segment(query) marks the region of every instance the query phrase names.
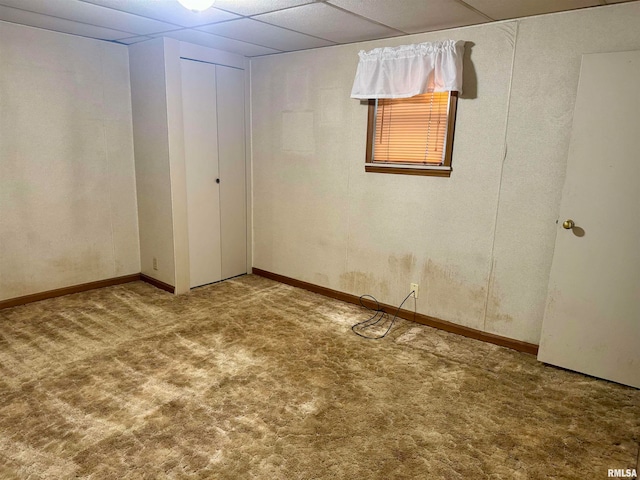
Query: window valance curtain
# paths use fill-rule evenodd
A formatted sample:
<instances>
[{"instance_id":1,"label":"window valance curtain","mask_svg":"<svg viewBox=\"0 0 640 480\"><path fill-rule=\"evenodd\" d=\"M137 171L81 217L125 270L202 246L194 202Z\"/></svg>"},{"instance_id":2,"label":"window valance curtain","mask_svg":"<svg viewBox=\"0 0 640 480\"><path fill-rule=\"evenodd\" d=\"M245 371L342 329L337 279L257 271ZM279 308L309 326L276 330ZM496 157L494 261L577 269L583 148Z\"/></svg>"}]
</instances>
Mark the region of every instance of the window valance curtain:
<instances>
[{"instance_id":1,"label":"window valance curtain","mask_svg":"<svg viewBox=\"0 0 640 480\"><path fill-rule=\"evenodd\" d=\"M362 99L406 98L425 93L451 91L462 92L462 80L464 41L445 40L440 42L428 42L397 47L377 48L367 52L359 51L359 62L350 98Z\"/></svg>"}]
</instances>

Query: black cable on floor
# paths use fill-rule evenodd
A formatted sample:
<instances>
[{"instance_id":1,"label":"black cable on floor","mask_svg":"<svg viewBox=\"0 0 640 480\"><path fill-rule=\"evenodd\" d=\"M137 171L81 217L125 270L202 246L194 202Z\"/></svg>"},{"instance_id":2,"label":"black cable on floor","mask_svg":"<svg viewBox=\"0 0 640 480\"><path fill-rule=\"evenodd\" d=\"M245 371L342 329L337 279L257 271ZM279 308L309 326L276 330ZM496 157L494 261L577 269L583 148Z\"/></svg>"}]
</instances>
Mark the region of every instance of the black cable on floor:
<instances>
[{"instance_id":1,"label":"black cable on floor","mask_svg":"<svg viewBox=\"0 0 640 480\"><path fill-rule=\"evenodd\" d=\"M360 305L368 310L375 312L374 315L365 320L354 325L351 328L354 333L359 336L366 339L373 339L375 340L385 338L393 326L397 318L399 312L404 304L410 296L414 295L414 320L417 308L416 305L415 291L411 291L404 299L398 307L389 326L385 332L385 333L380 336L370 336L360 333L355 329L360 326L362 330L376 325L388 316L380 306L380 305L376 298L369 294L361 295L359 298ZM367 306L362 302L365 297L371 298L376 303L377 307L373 309ZM381 316L377 320L373 321L379 315Z\"/></svg>"}]
</instances>

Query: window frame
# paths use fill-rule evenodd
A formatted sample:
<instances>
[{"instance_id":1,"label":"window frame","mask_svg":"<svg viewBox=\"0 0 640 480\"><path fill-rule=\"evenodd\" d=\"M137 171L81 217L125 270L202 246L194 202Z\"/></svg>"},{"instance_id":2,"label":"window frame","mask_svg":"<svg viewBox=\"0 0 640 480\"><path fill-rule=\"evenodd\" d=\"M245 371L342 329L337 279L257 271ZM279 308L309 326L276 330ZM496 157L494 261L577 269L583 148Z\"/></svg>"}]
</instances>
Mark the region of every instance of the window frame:
<instances>
[{"instance_id":1,"label":"window frame","mask_svg":"<svg viewBox=\"0 0 640 480\"><path fill-rule=\"evenodd\" d=\"M457 107L458 91L451 91L449 97L447 121L447 132L445 140L445 151L444 160L442 165L420 165L396 163L374 162L372 158L375 138L376 99L372 99L368 100L368 113L367 136L365 167L366 172L394 174L419 175L424 176L450 177L452 169L451 164Z\"/></svg>"}]
</instances>

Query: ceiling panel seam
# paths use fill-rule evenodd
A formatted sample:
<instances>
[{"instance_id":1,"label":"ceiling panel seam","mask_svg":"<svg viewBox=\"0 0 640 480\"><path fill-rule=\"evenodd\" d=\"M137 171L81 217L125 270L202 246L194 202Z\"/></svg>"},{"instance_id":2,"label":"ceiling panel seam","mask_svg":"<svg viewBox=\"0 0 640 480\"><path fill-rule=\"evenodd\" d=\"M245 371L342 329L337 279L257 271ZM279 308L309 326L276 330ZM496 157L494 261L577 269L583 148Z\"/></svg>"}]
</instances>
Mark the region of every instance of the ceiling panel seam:
<instances>
[{"instance_id":1,"label":"ceiling panel seam","mask_svg":"<svg viewBox=\"0 0 640 480\"><path fill-rule=\"evenodd\" d=\"M21 8L4 5L0 4L2 6L6 8L11 9L42 16L70 22L81 25L85 25L115 32L121 32L128 35L121 38L127 38L137 36L144 36L148 34L141 34L136 32L132 32L125 30L88 23L81 21L68 18L51 15ZM33 27L53 31L59 31L48 28L42 27ZM14 23L19 24L19 23L9 21L8 23ZM66 32L59 32L62 33L68 33ZM81 36L87 36L85 35L78 35ZM87 37L90 38L96 38L94 37Z\"/></svg>"},{"instance_id":2,"label":"ceiling panel seam","mask_svg":"<svg viewBox=\"0 0 640 480\"><path fill-rule=\"evenodd\" d=\"M463 6L480 15L484 17L490 21L495 21L497 20L493 18L481 11L465 2L464 0L453 0L455 1Z\"/></svg>"},{"instance_id":3,"label":"ceiling panel seam","mask_svg":"<svg viewBox=\"0 0 640 480\"><path fill-rule=\"evenodd\" d=\"M370 23L374 24L393 30L398 33L404 35L408 35L409 33L390 26L376 21L364 16L343 8L327 2L326 5L330 7L348 14L357 17L366 21Z\"/></svg>"},{"instance_id":4,"label":"ceiling panel seam","mask_svg":"<svg viewBox=\"0 0 640 480\"><path fill-rule=\"evenodd\" d=\"M89 2L85 0L78 0L84 3L98 7L111 10L118 12L124 13L132 16L163 23L177 27L178 29L183 28L189 28L189 27L168 21L156 18L150 17L136 13L118 9L109 6L99 5ZM138 35L144 35L142 34L135 34ZM38 13L37 11L32 13ZM233 13L231 12L225 12L228 13ZM74 19L70 21L75 21Z\"/></svg>"},{"instance_id":5,"label":"ceiling panel seam","mask_svg":"<svg viewBox=\"0 0 640 480\"><path fill-rule=\"evenodd\" d=\"M152 38L157 38L165 33L172 33L180 31L194 31L214 37L222 38L235 41L235 42L244 43L249 45L267 48L272 50L276 50L280 53L285 52L285 50L265 45L243 40L240 40L235 38L217 34L214 34L206 31L198 30L194 27L190 28L186 27L177 30L173 30L154 34Z\"/></svg>"},{"instance_id":6,"label":"ceiling panel seam","mask_svg":"<svg viewBox=\"0 0 640 480\"><path fill-rule=\"evenodd\" d=\"M256 22L257 22L274 27L286 30L303 35L321 40L329 42L333 44L338 44L331 40L321 37L290 28L269 23L263 20L256 19L251 17L244 17Z\"/></svg>"}]
</instances>

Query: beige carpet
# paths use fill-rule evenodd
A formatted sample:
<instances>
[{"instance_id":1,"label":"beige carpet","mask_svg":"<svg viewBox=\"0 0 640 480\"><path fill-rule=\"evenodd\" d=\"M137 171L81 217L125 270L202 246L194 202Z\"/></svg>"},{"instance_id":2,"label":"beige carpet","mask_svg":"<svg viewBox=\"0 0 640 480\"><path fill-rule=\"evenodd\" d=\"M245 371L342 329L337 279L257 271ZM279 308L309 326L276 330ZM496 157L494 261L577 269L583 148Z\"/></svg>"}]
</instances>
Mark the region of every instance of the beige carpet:
<instances>
[{"instance_id":1,"label":"beige carpet","mask_svg":"<svg viewBox=\"0 0 640 480\"><path fill-rule=\"evenodd\" d=\"M400 320L384 341L366 341L352 334L349 325L367 317L361 309L255 276L245 276L176 297L139 282L40 302L0 312L0 478L99 478L128 479L197 478L228 479L605 479L609 468L635 468L640 440L640 391L539 364L534 357Z\"/></svg>"}]
</instances>

